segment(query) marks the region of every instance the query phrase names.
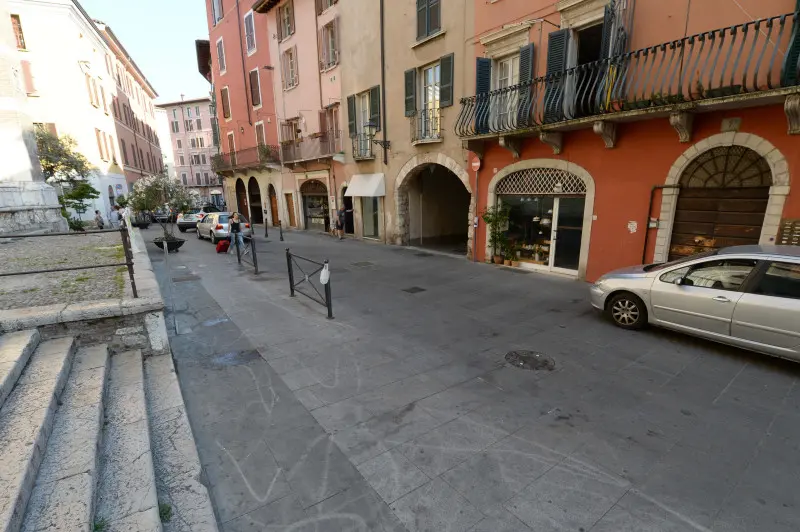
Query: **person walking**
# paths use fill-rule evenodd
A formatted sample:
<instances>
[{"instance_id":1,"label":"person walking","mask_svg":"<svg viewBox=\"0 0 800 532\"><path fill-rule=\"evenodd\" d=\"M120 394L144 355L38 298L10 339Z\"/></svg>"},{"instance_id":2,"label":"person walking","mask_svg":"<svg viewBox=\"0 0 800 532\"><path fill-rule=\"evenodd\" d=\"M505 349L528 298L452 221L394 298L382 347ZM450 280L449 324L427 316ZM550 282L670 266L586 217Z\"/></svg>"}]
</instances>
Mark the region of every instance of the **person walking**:
<instances>
[{"instance_id":1,"label":"person walking","mask_svg":"<svg viewBox=\"0 0 800 532\"><path fill-rule=\"evenodd\" d=\"M94 220L96 224L97 228L101 230L104 229L104 221L102 216L99 210L95 210L95 216Z\"/></svg>"},{"instance_id":2,"label":"person walking","mask_svg":"<svg viewBox=\"0 0 800 532\"><path fill-rule=\"evenodd\" d=\"M228 251L229 254L233 253L237 242L240 248L244 250L243 254L249 254L249 248L245 247L243 237L241 230L241 223L239 213L237 212L232 215L229 224L229 231L231 242Z\"/></svg>"},{"instance_id":3,"label":"person walking","mask_svg":"<svg viewBox=\"0 0 800 532\"><path fill-rule=\"evenodd\" d=\"M109 218L109 222L112 228L119 228L120 222L120 215L119 211L120 207L118 205L114 205L110 214Z\"/></svg>"},{"instance_id":4,"label":"person walking","mask_svg":"<svg viewBox=\"0 0 800 532\"><path fill-rule=\"evenodd\" d=\"M339 240L341 240L344 238L346 219L346 213L349 212L353 213L352 209L347 210L343 204L337 212L336 228Z\"/></svg>"}]
</instances>

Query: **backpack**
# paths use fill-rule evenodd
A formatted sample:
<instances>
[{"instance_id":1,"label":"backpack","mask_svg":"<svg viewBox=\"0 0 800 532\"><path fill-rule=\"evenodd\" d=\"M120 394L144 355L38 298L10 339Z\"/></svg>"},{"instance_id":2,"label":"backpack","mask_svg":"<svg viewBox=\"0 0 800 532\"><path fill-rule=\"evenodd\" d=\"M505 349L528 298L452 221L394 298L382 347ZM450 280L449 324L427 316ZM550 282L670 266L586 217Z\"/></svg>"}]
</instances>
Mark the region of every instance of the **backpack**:
<instances>
[{"instance_id":1,"label":"backpack","mask_svg":"<svg viewBox=\"0 0 800 532\"><path fill-rule=\"evenodd\" d=\"M227 253L228 249L229 249L230 241L226 239L227 240L221 240L217 243L216 248L216 252L219 253Z\"/></svg>"}]
</instances>

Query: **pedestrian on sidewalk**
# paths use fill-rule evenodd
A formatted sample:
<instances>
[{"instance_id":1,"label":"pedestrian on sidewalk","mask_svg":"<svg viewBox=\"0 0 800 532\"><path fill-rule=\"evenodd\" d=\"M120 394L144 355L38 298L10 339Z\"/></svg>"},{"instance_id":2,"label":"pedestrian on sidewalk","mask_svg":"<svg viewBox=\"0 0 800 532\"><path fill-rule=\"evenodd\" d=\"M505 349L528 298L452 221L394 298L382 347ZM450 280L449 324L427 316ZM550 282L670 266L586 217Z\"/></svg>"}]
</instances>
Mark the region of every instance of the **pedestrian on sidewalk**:
<instances>
[{"instance_id":1,"label":"pedestrian on sidewalk","mask_svg":"<svg viewBox=\"0 0 800 532\"><path fill-rule=\"evenodd\" d=\"M97 228L101 230L104 229L104 221L102 216L99 210L95 210L95 216L94 220L96 224Z\"/></svg>"},{"instance_id":2,"label":"pedestrian on sidewalk","mask_svg":"<svg viewBox=\"0 0 800 532\"><path fill-rule=\"evenodd\" d=\"M343 204L337 212L336 228L339 240L342 240L344 236L346 219L346 213L348 212L352 213L353 209L347 210Z\"/></svg>"},{"instance_id":3,"label":"pedestrian on sidewalk","mask_svg":"<svg viewBox=\"0 0 800 532\"><path fill-rule=\"evenodd\" d=\"M237 242L238 242L240 249L243 249L243 253L245 254L249 253L249 248L245 247L243 237L241 230L241 225L239 213L237 212L232 215L229 225L231 230L229 232L231 240L231 244L228 251L229 255L233 252Z\"/></svg>"}]
</instances>

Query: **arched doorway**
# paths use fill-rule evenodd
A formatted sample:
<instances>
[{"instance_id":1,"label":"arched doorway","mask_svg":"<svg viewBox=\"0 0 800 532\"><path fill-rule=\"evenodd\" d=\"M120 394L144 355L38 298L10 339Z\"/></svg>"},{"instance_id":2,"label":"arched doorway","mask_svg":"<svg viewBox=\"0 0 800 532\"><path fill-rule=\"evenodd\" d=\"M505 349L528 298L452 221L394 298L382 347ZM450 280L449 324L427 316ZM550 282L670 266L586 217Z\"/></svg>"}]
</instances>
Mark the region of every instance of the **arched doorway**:
<instances>
[{"instance_id":1,"label":"arched doorway","mask_svg":"<svg viewBox=\"0 0 800 532\"><path fill-rule=\"evenodd\" d=\"M400 206L406 208L401 218L405 223L401 230L404 234L403 240L410 245L429 248L453 254L464 255L468 254L471 194L459 177L448 168L436 163L426 163L415 168L403 181L398 190Z\"/></svg>"},{"instance_id":2,"label":"arched doorway","mask_svg":"<svg viewBox=\"0 0 800 532\"><path fill-rule=\"evenodd\" d=\"M354 234L354 223L353 200L352 196L346 196L347 186L342 186L341 197L342 204L345 209L345 225L344 229L346 234Z\"/></svg>"},{"instance_id":3,"label":"arched doorway","mask_svg":"<svg viewBox=\"0 0 800 532\"><path fill-rule=\"evenodd\" d=\"M759 244L772 184L772 172L767 160L752 149L738 145L716 147L702 153L692 160L681 174L668 258L671 260L727 246Z\"/></svg>"},{"instance_id":4,"label":"arched doorway","mask_svg":"<svg viewBox=\"0 0 800 532\"><path fill-rule=\"evenodd\" d=\"M248 207L247 196L247 192L243 180L239 178L236 183L236 187L237 209L240 213L245 215L249 220L250 216Z\"/></svg>"},{"instance_id":5,"label":"arched doorway","mask_svg":"<svg viewBox=\"0 0 800 532\"><path fill-rule=\"evenodd\" d=\"M276 191L273 185L269 183L268 190L269 200L270 204L270 208L271 222L273 226L278 226L279 222L279 210L277 196Z\"/></svg>"},{"instance_id":6,"label":"arched doorway","mask_svg":"<svg viewBox=\"0 0 800 532\"><path fill-rule=\"evenodd\" d=\"M260 193L260 188L256 178L251 176L248 182L248 186L250 211L252 216L251 221L252 223L259 224L264 223L263 210Z\"/></svg>"},{"instance_id":7,"label":"arched doorway","mask_svg":"<svg viewBox=\"0 0 800 532\"><path fill-rule=\"evenodd\" d=\"M303 214L305 218L305 229L310 229L328 232L330 229L330 218L327 188L323 182L313 179L305 182L300 186L300 191L303 201Z\"/></svg>"}]
</instances>

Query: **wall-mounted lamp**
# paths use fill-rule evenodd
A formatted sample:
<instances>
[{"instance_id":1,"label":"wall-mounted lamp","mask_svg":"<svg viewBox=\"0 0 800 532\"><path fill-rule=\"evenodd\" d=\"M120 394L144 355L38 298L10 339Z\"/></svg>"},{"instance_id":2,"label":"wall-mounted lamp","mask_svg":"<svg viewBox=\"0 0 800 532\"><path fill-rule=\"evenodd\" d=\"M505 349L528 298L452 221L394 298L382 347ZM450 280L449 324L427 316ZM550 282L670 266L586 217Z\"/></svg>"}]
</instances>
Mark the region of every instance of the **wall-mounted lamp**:
<instances>
[{"instance_id":1,"label":"wall-mounted lamp","mask_svg":"<svg viewBox=\"0 0 800 532\"><path fill-rule=\"evenodd\" d=\"M244 127L242 126L240 126L240 133L243 134L244 132Z\"/></svg>"},{"instance_id":2,"label":"wall-mounted lamp","mask_svg":"<svg viewBox=\"0 0 800 532\"><path fill-rule=\"evenodd\" d=\"M378 125L370 121L364 124L364 130L367 136L367 137L371 139L373 143L385 149L390 149L390 140L375 140L374 137L378 130Z\"/></svg>"}]
</instances>

